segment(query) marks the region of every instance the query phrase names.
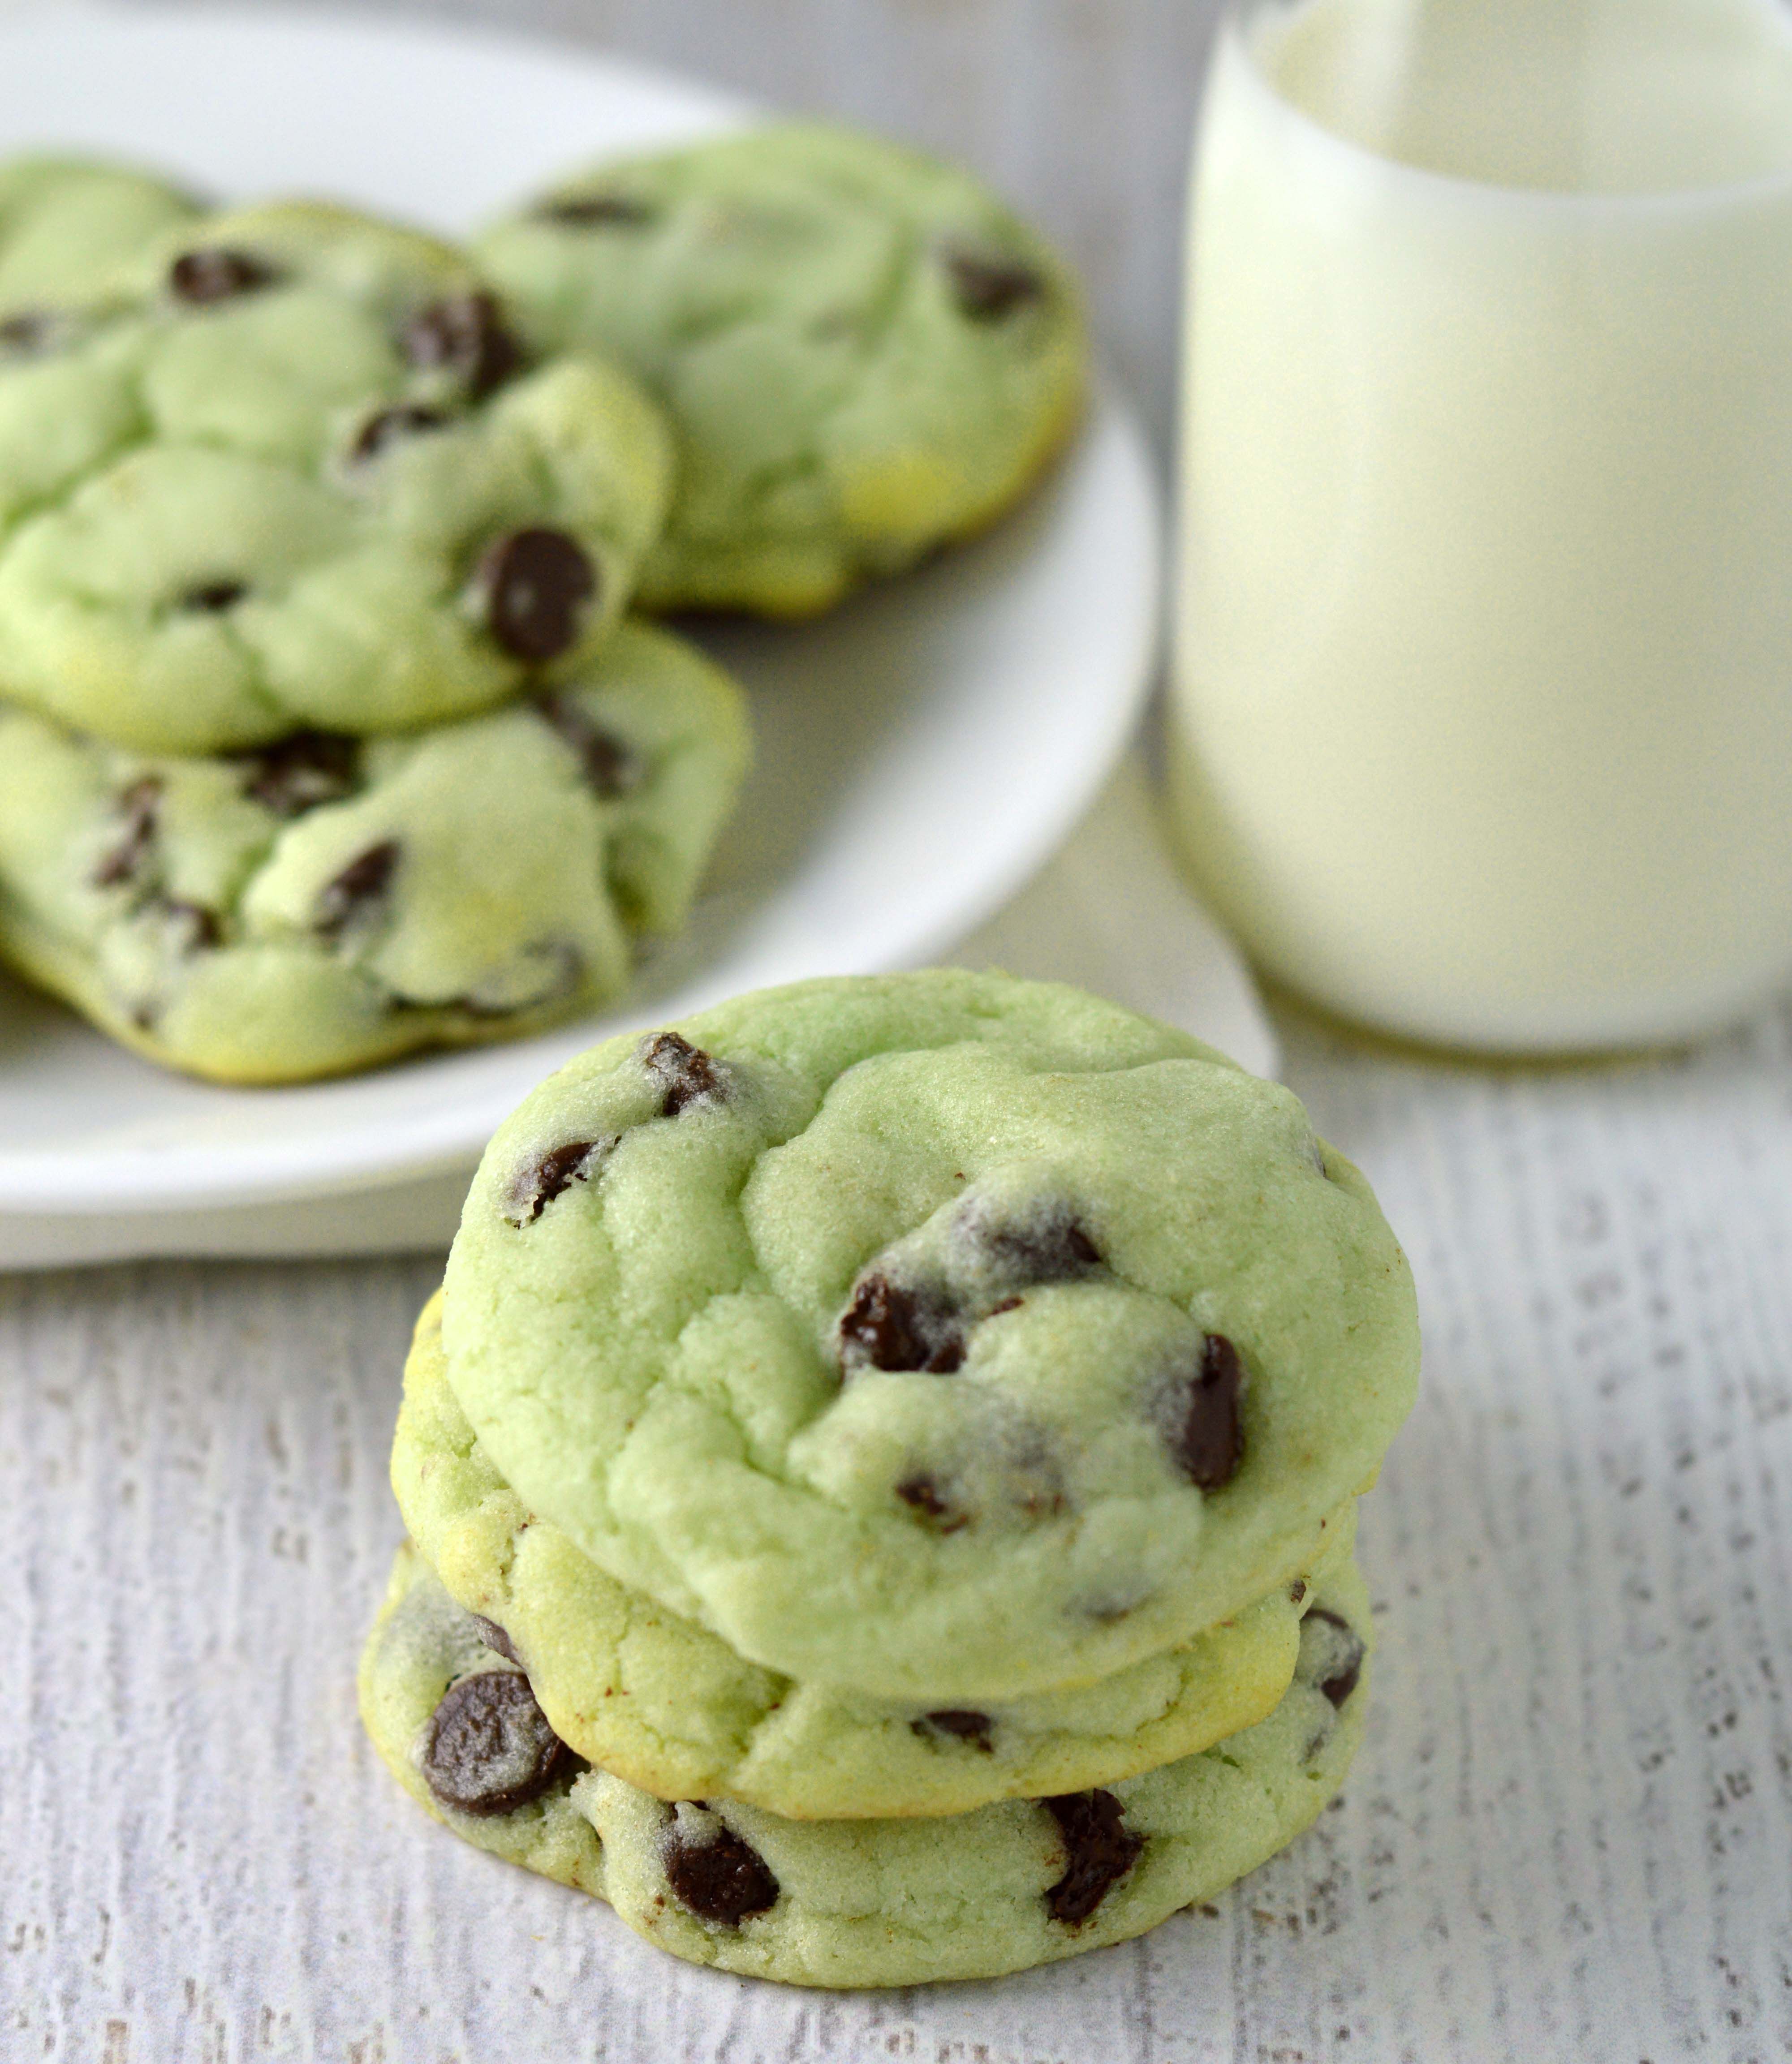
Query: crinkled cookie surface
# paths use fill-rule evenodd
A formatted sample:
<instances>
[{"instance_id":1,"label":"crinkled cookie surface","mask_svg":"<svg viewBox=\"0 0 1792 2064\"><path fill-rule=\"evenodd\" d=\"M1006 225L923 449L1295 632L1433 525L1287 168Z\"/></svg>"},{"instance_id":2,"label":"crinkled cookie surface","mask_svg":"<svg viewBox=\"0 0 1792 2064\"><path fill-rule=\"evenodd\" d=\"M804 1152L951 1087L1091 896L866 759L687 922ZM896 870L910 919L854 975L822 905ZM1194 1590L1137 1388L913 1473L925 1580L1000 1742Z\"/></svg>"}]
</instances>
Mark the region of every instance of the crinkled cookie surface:
<instances>
[{"instance_id":1,"label":"crinkled cookie surface","mask_svg":"<svg viewBox=\"0 0 1792 2064\"><path fill-rule=\"evenodd\" d=\"M0 341L11 325L26 336L46 312L79 307L103 293L118 268L154 239L200 214L199 204L178 188L145 172L100 162L54 155L33 155L0 163Z\"/></svg>"},{"instance_id":2,"label":"crinkled cookie surface","mask_svg":"<svg viewBox=\"0 0 1792 2064\"><path fill-rule=\"evenodd\" d=\"M139 750L193 753L262 744L304 724L363 735L407 728L495 704L532 680L564 677L588 662L620 615L663 518L671 478L669 437L658 412L627 374L589 355L532 358L500 304L456 252L430 239L321 204L287 203L186 223L118 270L101 302L40 306L0 330L0 691L77 728Z\"/></svg>"},{"instance_id":3,"label":"crinkled cookie surface","mask_svg":"<svg viewBox=\"0 0 1792 2064\"><path fill-rule=\"evenodd\" d=\"M1316 1139L1298 1102L1176 1031L1074 990L998 976L940 972L813 982L737 999L664 1033L600 1046L544 1083L495 1135L472 1189L445 1281L448 1380L494 1469L611 1577L710 1630L745 1659L805 1682L946 1708L1093 1683L1193 1637L1314 1566L1327 1516L1370 1481L1415 1393L1419 1340L1407 1263L1360 1175Z\"/></svg>"},{"instance_id":4,"label":"crinkled cookie surface","mask_svg":"<svg viewBox=\"0 0 1792 2064\"><path fill-rule=\"evenodd\" d=\"M666 404L680 434L680 487L668 531L643 576L646 606L737 607L794 616L822 609L867 575L897 570L935 546L989 522L1024 490L1061 442L1078 410L1085 373L1080 299L1070 273L1046 245L970 175L878 139L819 124L789 123L660 155L603 167L564 184L476 242L478 256L545 346L603 349L633 369Z\"/></svg>"},{"instance_id":5,"label":"crinkled cookie surface","mask_svg":"<svg viewBox=\"0 0 1792 2064\"><path fill-rule=\"evenodd\" d=\"M681 928L706 857L739 788L749 753L743 698L733 683L680 639L632 623L621 627L575 680L461 723L382 740L308 730L229 756L159 758L95 744L22 711L0 709L0 953L116 1037L155 1058L221 1080L286 1081L362 1066L419 1046L511 1037L617 994L631 978L635 941Z\"/></svg>"},{"instance_id":6,"label":"crinkled cookie surface","mask_svg":"<svg viewBox=\"0 0 1792 2064\"><path fill-rule=\"evenodd\" d=\"M361 1662L361 1712L375 1745L402 1785L450 1829L479 1847L607 1899L632 1929L683 1959L752 1976L818 1986L882 1985L1000 1975L1132 1937L1219 1892L1294 1840L1337 1793L1362 1736L1373 1634L1366 1592L1352 1562L1319 1586L1288 1691L1267 1719L1208 1750L1114 1785L1048 1799L1005 1801L945 1820L795 1822L735 1802L666 1802L577 1760L555 1738L521 1669L486 1643L490 1632L460 1610L407 1545Z\"/></svg>"},{"instance_id":7,"label":"crinkled cookie surface","mask_svg":"<svg viewBox=\"0 0 1792 2064\"><path fill-rule=\"evenodd\" d=\"M533 1514L490 1465L445 1380L438 1296L418 1320L393 1453L393 1485L412 1541L456 1601L502 1632L503 1649L523 1667L557 1736L585 1759L665 1800L733 1797L792 1820L959 1814L1003 1797L1055 1795L1108 1784L1200 1751L1265 1717L1287 1690L1298 1651L1301 1621L1326 1573L1349 1560L1355 1532L1353 1507L1332 1515L1318 1570L1252 1604L1233 1620L1092 1686L964 1709L884 1702L799 1683L744 1662L715 1636L607 1577L555 1524Z\"/></svg>"}]
</instances>

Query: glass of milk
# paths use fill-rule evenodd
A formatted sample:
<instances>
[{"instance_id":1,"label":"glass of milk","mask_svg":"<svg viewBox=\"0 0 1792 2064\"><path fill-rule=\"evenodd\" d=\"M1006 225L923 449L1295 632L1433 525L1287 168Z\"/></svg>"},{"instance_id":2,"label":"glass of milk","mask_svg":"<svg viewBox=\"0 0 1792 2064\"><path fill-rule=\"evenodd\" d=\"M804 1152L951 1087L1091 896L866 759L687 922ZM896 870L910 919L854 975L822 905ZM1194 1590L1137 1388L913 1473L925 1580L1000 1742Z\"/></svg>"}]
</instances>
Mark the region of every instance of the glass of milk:
<instances>
[{"instance_id":1,"label":"glass of milk","mask_svg":"<svg viewBox=\"0 0 1792 2064\"><path fill-rule=\"evenodd\" d=\"M1685 1039L1733 1018L1792 974L1792 8L1786 0L1265 0L1234 7L1218 42L1197 150L1182 461L1180 596L1171 736L1177 822L1201 885L1266 973L1335 1012L1411 1038L1471 1048L1541 1053Z\"/></svg>"}]
</instances>

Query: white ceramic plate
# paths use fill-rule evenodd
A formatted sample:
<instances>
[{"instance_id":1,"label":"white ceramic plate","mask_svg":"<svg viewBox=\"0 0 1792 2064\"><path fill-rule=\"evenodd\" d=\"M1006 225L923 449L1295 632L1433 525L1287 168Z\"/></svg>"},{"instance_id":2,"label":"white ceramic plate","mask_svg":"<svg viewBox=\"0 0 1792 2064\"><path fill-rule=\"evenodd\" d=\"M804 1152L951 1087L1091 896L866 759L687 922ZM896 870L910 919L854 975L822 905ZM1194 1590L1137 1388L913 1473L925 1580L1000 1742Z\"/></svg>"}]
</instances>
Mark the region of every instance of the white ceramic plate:
<instances>
[{"instance_id":1,"label":"white ceramic plate","mask_svg":"<svg viewBox=\"0 0 1792 2064\"><path fill-rule=\"evenodd\" d=\"M773 982L921 964L944 953L1023 884L1084 812L1132 729L1152 671L1160 533L1152 470L1132 417L1110 394L1101 397L1065 466L991 536L801 631L732 625L704 637L749 686L761 758L690 937L652 966L620 1011L516 1045L422 1058L345 1081L272 1091L223 1090L159 1071L19 987L0 989L0 1220L210 1210L393 1183L463 1165L534 1082L595 1038ZM704 87L591 54L479 32L268 10L101 13L83 8L0 22L0 153L50 143L143 159L232 200L292 190L330 194L455 232L586 159L750 120L743 104Z\"/></svg>"}]
</instances>

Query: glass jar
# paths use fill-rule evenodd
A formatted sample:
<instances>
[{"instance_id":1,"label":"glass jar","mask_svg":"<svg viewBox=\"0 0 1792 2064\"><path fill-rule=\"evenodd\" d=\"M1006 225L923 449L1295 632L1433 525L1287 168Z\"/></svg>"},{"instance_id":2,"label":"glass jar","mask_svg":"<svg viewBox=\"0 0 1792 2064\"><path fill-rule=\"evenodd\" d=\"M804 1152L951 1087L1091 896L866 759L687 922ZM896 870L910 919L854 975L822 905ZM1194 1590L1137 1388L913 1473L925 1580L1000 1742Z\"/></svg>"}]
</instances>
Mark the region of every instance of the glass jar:
<instances>
[{"instance_id":1,"label":"glass jar","mask_svg":"<svg viewBox=\"0 0 1792 2064\"><path fill-rule=\"evenodd\" d=\"M1265 971L1334 1011L1408 1038L1471 1048L1539 1053L1687 1039L1738 1015L1792 972L1792 18L1778 0L1257 0L1234 8L1223 26L1202 112L1192 211L1171 762L1177 827L1201 887Z\"/></svg>"}]
</instances>

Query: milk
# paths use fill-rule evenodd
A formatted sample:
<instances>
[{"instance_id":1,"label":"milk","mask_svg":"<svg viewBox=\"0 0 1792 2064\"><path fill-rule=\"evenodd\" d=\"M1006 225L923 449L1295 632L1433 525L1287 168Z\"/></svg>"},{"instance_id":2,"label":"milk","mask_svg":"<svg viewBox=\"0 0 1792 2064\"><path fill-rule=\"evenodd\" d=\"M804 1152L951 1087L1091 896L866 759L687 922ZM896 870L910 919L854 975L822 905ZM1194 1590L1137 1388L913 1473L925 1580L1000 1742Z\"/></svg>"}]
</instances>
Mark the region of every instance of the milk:
<instances>
[{"instance_id":1,"label":"milk","mask_svg":"<svg viewBox=\"0 0 1792 2064\"><path fill-rule=\"evenodd\" d=\"M1792 19L1772 0L1311 0L1224 31L1206 97L1193 211L1172 759L1177 820L1201 884L1266 971L1337 1011L1424 1041L1532 1051L1681 1038L1723 1022L1792 970Z\"/></svg>"}]
</instances>

